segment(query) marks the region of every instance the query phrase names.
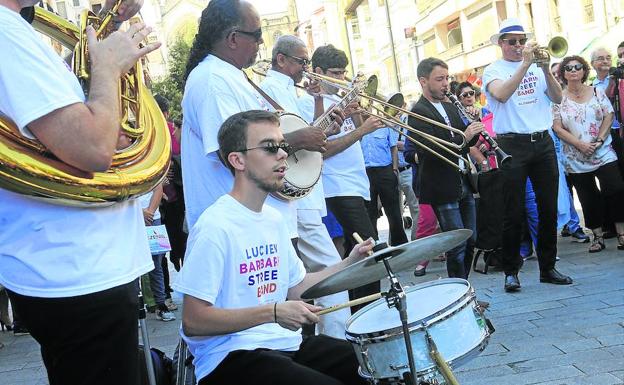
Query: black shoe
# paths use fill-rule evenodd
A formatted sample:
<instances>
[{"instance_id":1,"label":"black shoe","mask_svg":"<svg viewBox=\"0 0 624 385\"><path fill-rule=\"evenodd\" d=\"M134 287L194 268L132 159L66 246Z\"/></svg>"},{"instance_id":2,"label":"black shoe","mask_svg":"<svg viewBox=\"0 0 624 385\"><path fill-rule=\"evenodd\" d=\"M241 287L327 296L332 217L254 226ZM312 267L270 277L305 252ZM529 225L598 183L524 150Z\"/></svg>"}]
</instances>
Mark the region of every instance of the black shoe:
<instances>
[{"instance_id":1,"label":"black shoe","mask_svg":"<svg viewBox=\"0 0 624 385\"><path fill-rule=\"evenodd\" d=\"M574 242L583 243L587 243L590 241L589 236L585 234L583 230L579 227L575 232L571 233L572 241Z\"/></svg>"},{"instance_id":2,"label":"black shoe","mask_svg":"<svg viewBox=\"0 0 624 385\"><path fill-rule=\"evenodd\" d=\"M571 277L562 274L553 268L545 272L540 272L540 282L545 283L549 283L563 285L568 285L574 283Z\"/></svg>"},{"instance_id":3,"label":"black shoe","mask_svg":"<svg viewBox=\"0 0 624 385\"><path fill-rule=\"evenodd\" d=\"M564 237L568 237L572 235L567 225L564 225L563 229L561 231L561 236Z\"/></svg>"},{"instance_id":4,"label":"black shoe","mask_svg":"<svg viewBox=\"0 0 624 385\"><path fill-rule=\"evenodd\" d=\"M29 333L28 329L20 325L14 323L13 328L13 332L15 336L17 336L28 335Z\"/></svg>"},{"instance_id":5,"label":"black shoe","mask_svg":"<svg viewBox=\"0 0 624 385\"><path fill-rule=\"evenodd\" d=\"M514 274L510 275L506 275L505 277L505 281L504 288L506 292L511 292L519 290L521 287L517 274Z\"/></svg>"}]
</instances>

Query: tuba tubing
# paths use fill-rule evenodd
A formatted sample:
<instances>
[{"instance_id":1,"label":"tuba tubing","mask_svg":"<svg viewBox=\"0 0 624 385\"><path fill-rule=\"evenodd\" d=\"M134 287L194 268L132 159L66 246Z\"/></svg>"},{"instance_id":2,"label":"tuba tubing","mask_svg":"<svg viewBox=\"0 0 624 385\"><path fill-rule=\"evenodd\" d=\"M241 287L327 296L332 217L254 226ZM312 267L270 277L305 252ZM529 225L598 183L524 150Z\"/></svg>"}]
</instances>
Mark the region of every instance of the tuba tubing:
<instances>
[{"instance_id":1,"label":"tuba tubing","mask_svg":"<svg viewBox=\"0 0 624 385\"><path fill-rule=\"evenodd\" d=\"M120 97L123 117L128 117L129 104L124 99L129 97L136 106L132 115L137 117L137 125L141 130L134 143L129 148L116 152L111 168L105 172L89 173L75 168L60 161L45 149L38 141L24 138L11 120L5 117L0 117L0 187L16 193L57 204L71 206L106 206L144 194L150 191L164 179L169 166L171 150L171 140L164 117L143 81L141 65L139 61L132 70L133 74L120 79L120 90L128 93ZM68 47L77 46L73 56L79 55L86 43L77 27L56 15L36 6L34 27ZM120 127L129 124L120 117Z\"/></svg>"}]
</instances>

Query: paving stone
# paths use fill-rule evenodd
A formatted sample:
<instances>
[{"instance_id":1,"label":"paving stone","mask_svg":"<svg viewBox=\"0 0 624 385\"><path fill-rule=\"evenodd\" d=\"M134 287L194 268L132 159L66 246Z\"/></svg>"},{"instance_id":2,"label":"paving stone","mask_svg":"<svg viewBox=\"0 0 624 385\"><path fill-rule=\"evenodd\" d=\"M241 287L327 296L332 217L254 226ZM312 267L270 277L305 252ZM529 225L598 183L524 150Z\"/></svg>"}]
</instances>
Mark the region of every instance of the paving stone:
<instances>
[{"instance_id":1,"label":"paving stone","mask_svg":"<svg viewBox=\"0 0 624 385\"><path fill-rule=\"evenodd\" d=\"M564 380L557 380L537 383L536 385L619 385L623 384L622 379L608 373L602 373L604 374L591 375L587 375L576 377L568 378Z\"/></svg>"},{"instance_id":2,"label":"paving stone","mask_svg":"<svg viewBox=\"0 0 624 385\"><path fill-rule=\"evenodd\" d=\"M508 365L518 372L534 371L559 366L567 366L572 365L578 367L578 365L596 360L610 360L614 358L611 352L595 349L590 352L586 351L580 351L552 356L540 357L519 362L511 363Z\"/></svg>"},{"instance_id":3,"label":"paving stone","mask_svg":"<svg viewBox=\"0 0 624 385\"><path fill-rule=\"evenodd\" d=\"M595 327L591 327L583 330L578 330L578 333L584 336L589 337L593 337L615 335L622 335L624 332L624 327L619 323L615 324L612 324Z\"/></svg>"},{"instance_id":4,"label":"paving stone","mask_svg":"<svg viewBox=\"0 0 624 385\"><path fill-rule=\"evenodd\" d=\"M614 371L621 370L624 365L624 361L621 356L616 358L605 360L597 360L576 364L575 366L584 373L589 374L596 374Z\"/></svg>"},{"instance_id":5,"label":"paving stone","mask_svg":"<svg viewBox=\"0 0 624 385\"><path fill-rule=\"evenodd\" d=\"M462 385L514 385L535 384L548 381L566 379L583 375L583 373L573 366L564 366L562 367L550 368L543 370L499 376L495 377L487 377L477 378L473 381L462 382Z\"/></svg>"},{"instance_id":6,"label":"paving stone","mask_svg":"<svg viewBox=\"0 0 624 385\"><path fill-rule=\"evenodd\" d=\"M553 345L567 354L572 352L583 351L602 347L603 345L596 339L591 338L589 339L585 339L573 341L563 342L557 342L553 344Z\"/></svg>"},{"instance_id":7,"label":"paving stone","mask_svg":"<svg viewBox=\"0 0 624 385\"><path fill-rule=\"evenodd\" d=\"M617 333L619 334L602 336L597 336L596 339L604 346L624 345L624 334L622 333Z\"/></svg>"}]
</instances>

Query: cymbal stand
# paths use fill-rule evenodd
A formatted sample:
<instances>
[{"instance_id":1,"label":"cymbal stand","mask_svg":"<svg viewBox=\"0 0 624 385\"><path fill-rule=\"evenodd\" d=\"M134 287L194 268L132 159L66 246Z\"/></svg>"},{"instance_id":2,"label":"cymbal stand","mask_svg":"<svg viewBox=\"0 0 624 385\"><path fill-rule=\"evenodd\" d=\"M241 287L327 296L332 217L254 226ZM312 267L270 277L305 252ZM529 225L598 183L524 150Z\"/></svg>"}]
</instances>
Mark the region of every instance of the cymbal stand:
<instances>
[{"instance_id":1,"label":"cymbal stand","mask_svg":"<svg viewBox=\"0 0 624 385\"><path fill-rule=\"evenodd\" d=\"M405 292L397 277L392 270L388 258L382 258L381 261L383 262L388 274L388 278L390 282L390 288L384 296L389 308L393 307L397 309L400 317L409 365L409 372L403 372L403 378L406 385L416 385L416 369L414 360L413 351L408 325L407 304L407 300Z\"/></svg>"},{"instance_id":2,"label":"cymbal stand","mask_svg":"<svg viewBox=\"0 0 624 385\"><path fill-rule=\"evenodd\" d=\"M151 353L151 350L146 322L146 314L147 312L145 303L140 282L142 281L139 277L139 283L138 302L139 326L141 330L141 334L143 345L144 356L146 365L146 369L148 377L148 381L150 385L156 385L155 375Z\"/></svg>"}]
</instances>

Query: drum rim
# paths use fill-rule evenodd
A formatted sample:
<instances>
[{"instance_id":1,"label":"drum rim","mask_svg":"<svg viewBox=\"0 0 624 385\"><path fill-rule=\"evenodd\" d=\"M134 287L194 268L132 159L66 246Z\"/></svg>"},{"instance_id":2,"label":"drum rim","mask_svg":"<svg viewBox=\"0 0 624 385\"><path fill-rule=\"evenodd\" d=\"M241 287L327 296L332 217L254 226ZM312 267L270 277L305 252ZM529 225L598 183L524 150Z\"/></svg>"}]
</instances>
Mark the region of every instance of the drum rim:
<instances>
[{"instance_id":1,"label":"drum rim","mask_svg":"<svg viewBox=\"0 0 624 385\"><path fill-rule=\"evenodd\" d=\"M450 309L455 308L457 304L463 303L466 299L471 299L466 303L461 305L455 312L451 312L449 316L463 309L471 300L476 298L473 288L469 281L458 278L446 278L427 282L406 288L405 291L408 293L415 290L433 286L437 286L445 284L458 283L466 285L468 290L459 298L438 311L419 320L409 323L408 326L410 333L414 330L423 329L423 326L428 327L437 323L447 318L446 314ZM386 329L364 333L355 333L348 330L350 325L360 316L369 310L377 306L381 302L386 300L382 298L366 306L350 317L345 326L346 335L354 338L363 339L372 339L376 340L380 337L394 337L397 333L402 334L402 326L400 325Z\"/></svg>"}]
</instances>

